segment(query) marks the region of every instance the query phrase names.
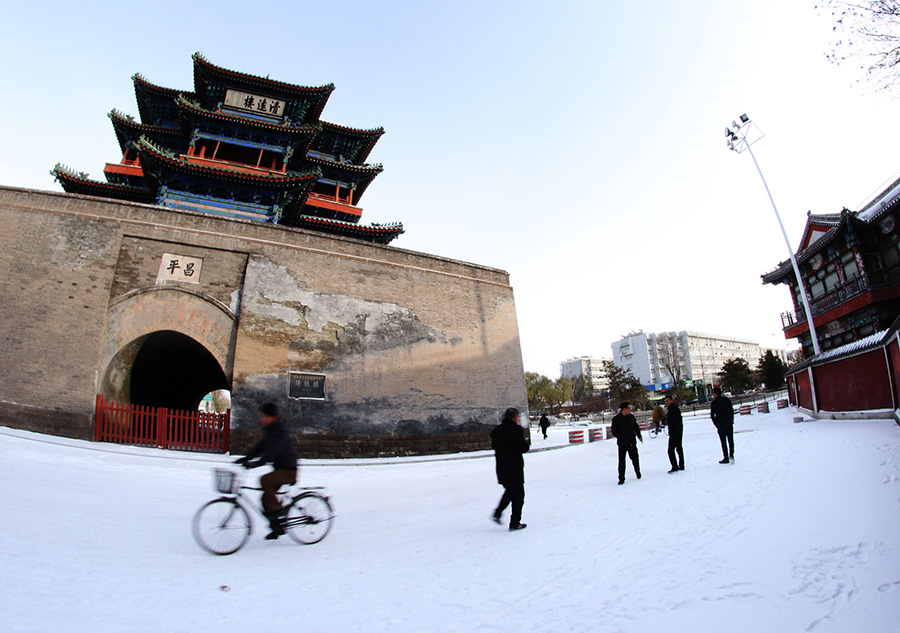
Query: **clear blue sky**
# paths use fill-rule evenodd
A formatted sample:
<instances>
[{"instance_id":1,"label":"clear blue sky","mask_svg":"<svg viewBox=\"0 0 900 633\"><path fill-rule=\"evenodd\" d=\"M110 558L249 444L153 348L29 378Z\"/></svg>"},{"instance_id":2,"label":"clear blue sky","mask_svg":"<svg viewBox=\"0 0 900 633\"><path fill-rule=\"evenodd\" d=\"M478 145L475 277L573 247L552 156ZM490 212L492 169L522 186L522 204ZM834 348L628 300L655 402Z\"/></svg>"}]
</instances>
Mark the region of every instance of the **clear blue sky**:
<instances>
[{"instance_id":1,"label":"clear blue sky","mask_svg":"<svg viewBox=\"0 0 900 633\"><path fill-rule=\"evenodd\" d=\"M0 184L60 191L48 172L57 161L101 179L104 163L121 157L107 113L113 108L138 116L130 75L140 71L150 82L173 88L192 89L191 53L198 50L216 65L304 85L336 84L323 118L348 126L387 129L369 159L386 167L363 197L363 222L403 221L407 231L393 245L507 270L514 286L525 369L558 377L559 361L578 355L610 356L610 343L630 331L693 330L755 338L765 345L783 344L779 314L791 307L787 289L761 285L760 277L788 256L775 217L750 157L726 150L723 129L745 111L767 135L754 148L795 248L807 215L856 208L899 170L897 103L856 83L857 74L826 62L831 23L817 15L813 2L756 0L619 3L563 0L555 2L156 2L152 3L38 2L6 4L0 73Z\"/></svg>"}]
</instances>

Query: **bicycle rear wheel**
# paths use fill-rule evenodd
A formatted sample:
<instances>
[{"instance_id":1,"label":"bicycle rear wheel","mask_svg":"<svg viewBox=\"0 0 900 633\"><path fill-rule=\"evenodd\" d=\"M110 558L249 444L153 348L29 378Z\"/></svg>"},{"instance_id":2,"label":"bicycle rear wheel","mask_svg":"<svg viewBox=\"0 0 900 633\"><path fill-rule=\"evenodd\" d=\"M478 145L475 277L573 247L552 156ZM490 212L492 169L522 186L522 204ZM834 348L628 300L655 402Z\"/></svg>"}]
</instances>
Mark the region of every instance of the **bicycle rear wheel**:
<instances>
[{"instance_id":1,"label":"bicycle rear wheel","mask_svg":"<svg viewBox=\"0 0 900 633\"><path fill-rule=\"evenodd\" d=\"M231 498L221 498L209 502L200 508L195 515L193 521L193 534L196 541L203 549L218 555L228 555L240 549L247 541L251 532L250 517L244 508Z\"/></svg>"},{"instance_id":2,"label":"bicycle rear wheel","mask_svg":"<svg viewBox=\"0 0 900 633\"><path fill-rule=\"evenodd\" d=\"M330 530L333 518L333 511L326 497L314 492L305 492L298 496L289 508L284 524L287 533L296 541L303 544L313 544L323 540Z\"/></svg>"}]
</instances>

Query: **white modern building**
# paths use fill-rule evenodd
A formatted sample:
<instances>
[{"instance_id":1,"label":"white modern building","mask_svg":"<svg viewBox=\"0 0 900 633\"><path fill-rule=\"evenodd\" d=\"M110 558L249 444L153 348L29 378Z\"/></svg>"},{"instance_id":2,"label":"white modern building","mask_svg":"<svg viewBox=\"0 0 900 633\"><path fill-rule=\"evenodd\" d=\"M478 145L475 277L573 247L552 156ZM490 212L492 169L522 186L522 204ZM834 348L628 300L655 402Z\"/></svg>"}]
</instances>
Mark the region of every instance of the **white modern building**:
<instances>
[{"instance_id":1,"label":"white modern building","mask_svg":"<svg viewBox=\"0 0 900 633\"><path fill-rule=\"evenodd\" d=\"M718 385L718 374L726 361L742 358L755 370L763 352L757 341L747 339L688 331L655 333L646 333L639 331L629 334L611 345L613 354L613 362L618 366L629 371L649 389L659 390L671 388L675 380L673 373L680 373L680 379L686 381L700 381L707 385ZM779 355L784 356L783 349Z\"/></svg>"},{"instance_id":2,"label":"white modern building","mask_svg":"<svg viewBox=\"0 0 900 633\"><path fill-rule=\"evenodd\" d=\"M575 378L584 375L589 376L592 382L595 394L600 394L608 390L608 382L602 367L603 361L610 359L595 358L591 356L584 356L570 359L560 363L560 374L562 377Z\"/></svg>"}]
</instances>

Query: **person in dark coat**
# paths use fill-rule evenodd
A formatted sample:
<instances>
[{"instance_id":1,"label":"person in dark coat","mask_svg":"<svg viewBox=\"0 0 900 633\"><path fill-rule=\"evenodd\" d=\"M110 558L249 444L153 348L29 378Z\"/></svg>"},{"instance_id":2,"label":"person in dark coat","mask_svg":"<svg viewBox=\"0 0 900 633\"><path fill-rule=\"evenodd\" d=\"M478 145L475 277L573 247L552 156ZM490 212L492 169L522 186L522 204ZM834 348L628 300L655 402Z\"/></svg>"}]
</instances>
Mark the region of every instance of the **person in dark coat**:
<instances>
[{"instance_id":1,"label":"person in dark coat","mask_svg":"<svg viewBox=\"0 0 900 633\"><path fill-rule=\"evenodd\" d=\"M492 447L495 453L497 482L504 487L504 492L492 516L493 520L499 524L504 510L511 504L509 531L523 530L527 525L521 522L521 517L525 494L524 483L524 461L523 454L529 450L529 443L525 435L525 431L519 424L519 410L510 407L505 412L501 423L491 431Z\"/></svg>"},{"instance_id":2,"label":"person in dark coat","mask_svg":"<svg viewBox=\"0 0 900 633\"><path fill-rule=\"evenodd\" d=\"M662 427L666 418L666 412L662 405L657 404L652 411L652 418L653 426L658 434Z\"/></svg>"},{"instance_id":3,"label":"person in dark coat","mask_svg":"<svg viewBox=\"0 0 900 633\"><path fill-rule=\"evenodd\" d=\"M723 395L719 387L715 387L712 392L715 396L710 408L710 415L719 435L724 458L718 463L723 464L733 463L734 459L734 440L733 436L734 414L733 406L731 400Z\"/></svg>"},{"instance_id":4,"label":"person in dark coat","mask_svg":"<svg viewBox=\"0 0 900 633\"><path fill-rule=\"evenodd\" d=\"M546 414L542 414L539 423L540 428L542 432L544 440L547 439L547 431L550 425L549 419Z\"/></svg>"},{"instance_id":5,"label":"person in dark coat","mask_svg":"<svg viewBox=\"0 0 900 633\"><path fill-rule=\"evenodd\" d=\"M668 473L673 473L684 469L684 458L682 442L683 440L683 422L682 415L678 406L671 395L666 395L665 400L667 411L666 418L669 431L668 450L668 454L672 468Z\"/></svg>"},{"instance_id":6,"label":"person in dark coat","mask_svg":"<svg viewBox=\"0 0 900 633\"><path fill-rule=\"evenodd\" d=\"M277 408L272 402L261 405L259 412L259 420L263 430L263 436L247 453L245 457L235 461L248 469L272 463L274 470L260 477L260 485L263 490L262 503L265 514L270 523L271 533L266 536L266 540L274 540L285 533L281 521L287 510L282 507L277 497L278 489L283 485L293 485L297 478L297 455L293 439L287 428L278 417Z\"/></svg>"},{"instance_id":7,"label":"person in dark coat","mask_svg":"<svg viewBox=\"0 0 900 633\"><path fill-rule=\"evenodd\" d=\"M611 427L612 435L617 438L618 458L618 485L624 484L625 478L625 458L626 454L631 458L637 480L641 478L638 450L636 440L643 441L640 428L635 418L631 413L631 405L627 402L623 402L617 415L613 417Z\"/></svg>"}]
</instances>

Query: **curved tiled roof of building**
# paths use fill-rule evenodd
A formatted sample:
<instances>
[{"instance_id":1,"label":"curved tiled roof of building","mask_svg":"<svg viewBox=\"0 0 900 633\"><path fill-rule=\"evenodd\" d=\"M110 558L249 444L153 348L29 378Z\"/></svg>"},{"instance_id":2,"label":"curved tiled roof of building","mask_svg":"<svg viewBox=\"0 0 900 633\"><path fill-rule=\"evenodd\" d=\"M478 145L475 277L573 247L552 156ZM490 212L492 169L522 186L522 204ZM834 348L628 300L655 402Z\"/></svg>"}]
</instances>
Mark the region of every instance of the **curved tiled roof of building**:
<instances>
[{"instance_id":1,"label":"curved tiled roof of building","mask_svg":"<svg viewBox=\"0 0 900 633\"><path fill-rule=\"evenodd\" d=\"M303 157L305 161L326 166L337 167L352 173L377 175L383 171L383 167L380 163L366 164L358 164L340 160L326 155L314 153L309 153Z\"/></svg>"},{"instance_id":2,"label":"curved tiled roof of building","mask_svg":"<svg viewBox=\"0 0 900 633\"><path fill-rule=\"evenodd\" d=\"M320 177L320 173L316 170L303 173L291 172L286 173L263 171L254 173L211 164L191 162L157 146L145 136L141 136L135 144L142 156L152 162L157 162L184 173L199 175L218 180L254 183L262 183L279 188L290 188Z\"/></svg>"},{"instance_id":3,"label":"curved tiled roof of building","mask_svg":"<svg viewBox=\"0 0 900 633\"><path fill-rule=\"evenodd\" d=\"M213 111L203 108L200 104L186 98L182 95L175 96L175 102L181 112L201 118L219 121L240 127L262 129L293 136L312 135L321 131L323 126L316 124L290 125L274 121L270 121L248 117L221 111Z\"/></svg>"},{"instance_id":4,"label":"curved tiled roof of building","mask_svg":"<svg viewBox=\"0 0 900 633\"><path fill-rule=\"evenodd\" d=\"M789 368L785 375L792 375L810 367L852 356L877 348L888 340L891 334L897 331L897 321L892 327L872 334L866 337L841 346L827 350L814 357L805 360Z\"/></svg>"},{"instance_id":5,"label":"curved tiled roof of building","mask_svg":"<svg viewBox=\"0 0 900 633\"><path fill-rule=\"evenodd\" d=\"M75 171L60 163L58 163L50 173L59 181L67 193L75 193L106 197L113 199L123 199L136 202L149 203L156 203L155 193L146 189L122 184L104 182L90 179L87 173Z\"/></svg>"},{"instance_id":6,"label":"curved tiled roof of building","mask_svg":"<svg viewBox=\"0 0 900 633\"><path fill-rule=\"evenodd\" d=\"M859 218L865 221L872 221L879 218L896 204L900 198L900 179L897 179L890 185L862 208L858 212Z\"/></svg>"},{"instance_id":7,"label":"curved tiled roof of building","mask_svg":"<svg viewBox=\"0 0 900 633\"><path fill-rule=\"evenodd\" d=\"M301 228L313 228L317 230L325 230L331 233L350 236L360 239L386 244L401 234L405 232L402 223L380 224L374 223L368 226L337 220L305 215L299 215L292 224Z\"/></svg>"},{"instance_id":8,"label":"curved tiled roof of building","mask_svg":"<svg viewBox=\"0 0 900 633\"><path fill-rule=\"evenodd\" d=\"M800 244L806 244L814 227L828 227L828 229L821 237L804 249L798 249L794 255L798 265L805 262L840 235L845 224L852 221L858 221L855 212L844 209L841 213L833 214L808 215L808 220ZM772 271L761 275L763 283L774 283L793 273L791 261L788 259L783 261Z\"/></svg>"},{"instance_id":9,"label":"curved tiled roof of building","mask_svg":"<svg viewBox=\"0 0 900 633\"><path fill-rule=\"evenodd\" d=\"M304 86L273 80L269 78L235 71L214 65L210 62L199 52L195 52L192 56L195 64L195 70L200 69L214 76L233 81L249 86L254 86L279 93L290 94L307 97L312 96L329 96L336 86L332 83L319 86ZM197 77L195 73L195 89Z\"/></svg>"},{"instance_id":10,"label":"curved tiled roof of building","mask_svg":"<svg viewBox=\"0 0 900 633\"><path fill-rule=\"evenodd\" d=\"M162 97L173 98L179 94L183 93L183 91L160 86L149 81L140 73L136 73L131 77L136 87L139 85L146 92L157 95Z\"/></svg>"},{"instance_id":11,"label":"curved tiled roof of building","mask_svg":"<svg viewBox=\"0 0 900 633\"><path fill-rule=\"evenodd\" d=\"M174 139L179 138L183 135L181 131L176 129L166 127L143 124L139 122L132 117L114 109L108 115L112 122L121 150L125 151L127 141L124 134L125 128L138 136L145 134L170 136Z\"/></svg>"}]
</instances>

